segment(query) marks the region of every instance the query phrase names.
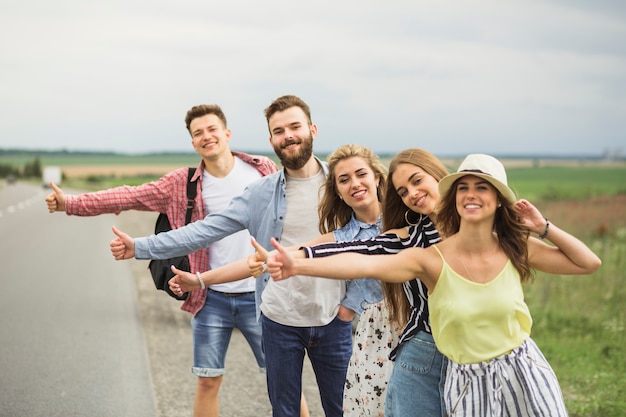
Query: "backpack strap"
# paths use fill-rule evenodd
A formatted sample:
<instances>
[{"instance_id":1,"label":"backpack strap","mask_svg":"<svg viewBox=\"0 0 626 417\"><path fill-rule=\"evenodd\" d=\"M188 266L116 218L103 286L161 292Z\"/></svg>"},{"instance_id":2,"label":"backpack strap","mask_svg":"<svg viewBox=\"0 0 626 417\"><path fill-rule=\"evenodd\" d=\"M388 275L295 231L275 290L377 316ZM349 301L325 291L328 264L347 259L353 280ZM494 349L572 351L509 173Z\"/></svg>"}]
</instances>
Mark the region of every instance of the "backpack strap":
<instances>
[{"instance_id":1,"label":"backpack strap","mask_svg":"<svg viewBox=\"0 0 626 417\"><path fill-rule=\"evenodd\" d=\"M185 225L191 222L192 211L194 207L195 199L197 192L197 186L195 181L192 182L191 179L195 172L196 168L188 168L187 194L187 205Z\"/></svg>"}]
</instances>

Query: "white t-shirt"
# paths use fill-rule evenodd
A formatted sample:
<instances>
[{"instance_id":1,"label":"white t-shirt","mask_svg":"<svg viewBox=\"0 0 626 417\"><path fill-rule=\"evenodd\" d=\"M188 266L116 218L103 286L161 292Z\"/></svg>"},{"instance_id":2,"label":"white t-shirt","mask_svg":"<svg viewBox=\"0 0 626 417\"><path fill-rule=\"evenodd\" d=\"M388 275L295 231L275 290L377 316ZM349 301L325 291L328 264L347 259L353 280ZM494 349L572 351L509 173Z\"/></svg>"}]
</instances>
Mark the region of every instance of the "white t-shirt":
<instances>
[{"instance_id":1,"label":"white t-shirt","mask_svg":"<svg viewBox=\"0 0 626 417\"><path fill-rule=\"evenodd\" d=\"M202 195L205 206L209 213L219 212L227 207L232 198L241 194L245 187L262 176L257 170L237 157L236 156L234 166L229 174L222 178L216 178L204 170L202 184ZM215 269L254 253L254 249L250 242L250 234L246 229L238 232L213 243L207 249L210 269ZM228 283L211 285L208 287L216 291L225 292L255 292L255 278L250 277L245 279Z\"/></svg>"},{"instance_id":2,"label":"white t-shirt","mask_svg":"<svg viewBox=\"0 0 626 417\"><path fill-rule=\"evenodd\" d=\"M345 282L341 280L335 280L299 275L277 282L270 279L262 295L262 302L260 307L263 314L271 320L284 325L298 327L321 326L326 325L335 318L341 302L345 294ZM319 192L325 180L324 174L321 169L319 174L309 178L300 178L286 177L287 210L281 238L281 244L286 247L300 245L320 235L318 227L319 218L318 214Z\"/></svg>"}]
</instances>

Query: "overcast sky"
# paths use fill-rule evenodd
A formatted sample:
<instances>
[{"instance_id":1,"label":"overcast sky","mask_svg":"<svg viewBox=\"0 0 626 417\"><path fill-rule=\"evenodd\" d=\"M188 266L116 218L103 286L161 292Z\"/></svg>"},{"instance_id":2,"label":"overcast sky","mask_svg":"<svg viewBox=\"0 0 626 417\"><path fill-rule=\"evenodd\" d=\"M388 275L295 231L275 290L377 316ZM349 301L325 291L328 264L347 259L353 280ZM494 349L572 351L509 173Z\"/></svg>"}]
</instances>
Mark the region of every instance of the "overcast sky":
<instances>
[{"instance_id":1,"label":"overcast sky","mask_svg":"<svg viewBox=\"0 0 626 417\"><path fill-rule=\"evenodd\" d=\"M626 2L622 0L425 1L417 0L317 0L310 2L278 0L145 0L108 0L104 2L69 0L0 0L0 148L90 150L123 152L193 151L183 117L192 105L216 103L224 109L232 132L231 149L270 152L267 127L263 112L273 99L284 94L297 94L309 104L319 132L314 149L323 153L346 143L362 143L381 153L393 153L409 147L420 147L442 156L480 152L503 154L595 155L626 150Z\"/></svg>"}]
</instances>

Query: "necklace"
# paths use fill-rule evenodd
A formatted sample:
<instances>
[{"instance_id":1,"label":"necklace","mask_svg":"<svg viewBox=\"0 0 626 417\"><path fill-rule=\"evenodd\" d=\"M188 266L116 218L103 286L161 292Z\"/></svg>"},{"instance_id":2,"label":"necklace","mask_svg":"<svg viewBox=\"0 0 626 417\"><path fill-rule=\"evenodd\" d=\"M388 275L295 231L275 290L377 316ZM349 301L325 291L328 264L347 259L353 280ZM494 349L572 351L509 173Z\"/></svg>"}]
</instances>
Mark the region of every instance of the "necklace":
<instances>
[{"instance_id":1,"label":"necklace","mask_svg":"<svg viewBox=\"0 0 626 417\"><path fill-rule=\"evenodd\" d=\"M465 263L462 258L463 257L459 257L460 260L468 276L471 281L476 282L472 275L469 271Z\"/></svg>"},{"instance_id":2,"label":"necklace","mask_svg":"<svg viewBox=\"0 0 626 417\"><path fill-rule=\"evenodd\" d=\"M463 256L459 256L459 260L461 261L461 265L463 265L463 269L465 269L465 272L470 281L477 282L483 282L481 281L476 281L467 267L467 265L465 265L465 261L463 260ZM484 253L488 253L491 255L493 255L488 258L493 259L494 252L498 250L498 245L495 246L495 247Z\"/></svg>"}]
</instances>

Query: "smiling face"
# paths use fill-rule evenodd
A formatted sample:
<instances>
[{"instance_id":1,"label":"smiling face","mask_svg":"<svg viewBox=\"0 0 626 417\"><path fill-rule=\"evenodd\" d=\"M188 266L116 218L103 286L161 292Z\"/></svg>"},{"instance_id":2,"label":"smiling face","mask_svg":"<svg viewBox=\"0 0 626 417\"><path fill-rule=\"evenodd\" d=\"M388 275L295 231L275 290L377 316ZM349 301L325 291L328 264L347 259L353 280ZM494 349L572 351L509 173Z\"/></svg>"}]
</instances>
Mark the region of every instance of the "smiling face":
<instances>
[{"instance_id":1,"label":"smiling face","mask_svg":"<svg viewBox=\"0 0 626 417\"><path fill-rule=\"evenodd\" d=\"M489 182L482 178L471 175L467 175L457 180L455 185L456 195L456 208L461 218L470 220L494 216L498 203L498 195L495 188Z\"/></svg>"},{"instance_id":2,"label":"smiling face","mask_svg":"<svg viewBox=\"0 0 626 417\"><path fill-rule=\"evenodd\" d=\"M192 144L197 153L201 155L203 159L211 160L219 157L225 152L229 152L229 148L228 143L231 137L231 133L230 129L225 128L223 123L217 115L213 114L208 114L195 118L190 122L189 129L192 139Z\"/></svg>"},{"instance_id":3,"label":"smiling face","mask_svg":"<svg viewBox=\"0 0 626 417\"><path fill-rule=\"evenodd\" d=\"M425 172L421 167L408 163L400 163L392 175L392 182L395 190L405 205L415 212L426 215L430 215L433 211L439 202L440 198L438 187L438 181L431 175Z\"/></svg>"},{"instance_id":4,"label":"smiling face","mask_svg":"<svg viewBox=\"0 0 626 417\"><path fill-rule=\"evenodd\" d=\"M380 180L366 161L359 157L352 157L339 161L336 165L334 171L336 189L341 198L355 211L359 209L366 208L373 204L378 204L377 188Z\"/></svg>"},{"instance_id":5,"label":"smiling face","mask_svg":"<svg viewBox=\"0 0 626 417\"><path fill-rule=\"evenodd\" d=\"M288 169L297 170L303 167L310 159L313 153L313 140L317 133L317 127L313 124L309 124L307 117L301 108L294 106L281 111L276 112L269 118L268 123L271 136L269 140L283 166Z\"/></svg>"}]
</instances>

